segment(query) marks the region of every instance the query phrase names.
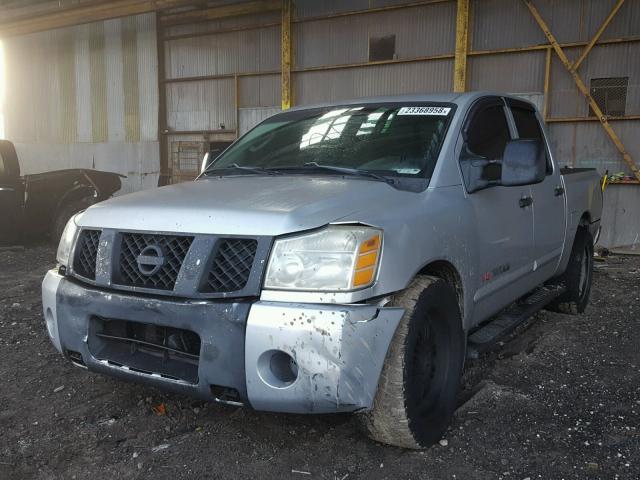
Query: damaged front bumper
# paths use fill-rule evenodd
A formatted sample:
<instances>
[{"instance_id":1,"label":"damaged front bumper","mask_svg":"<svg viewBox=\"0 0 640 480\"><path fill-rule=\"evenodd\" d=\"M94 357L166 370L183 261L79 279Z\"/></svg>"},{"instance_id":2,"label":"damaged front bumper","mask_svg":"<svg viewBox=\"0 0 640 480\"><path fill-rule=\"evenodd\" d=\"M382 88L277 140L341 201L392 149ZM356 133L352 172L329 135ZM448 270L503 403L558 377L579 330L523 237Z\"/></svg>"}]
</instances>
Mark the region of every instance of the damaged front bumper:
<instances>
[{"instance_id":1,"label":"damaged front bumper","mask_svg":"<svg viewBox=\"0 0 640 480\"><path fill-rule=\"evenodd\" d=\"M324 413L367 409L371 407L389 344L403 313L403 309L364 304L350 305L326 305L279 302L249 301L178 300L118 293L85 286L52 270L46 274L43 284L43 306L48 332L55 347L74 363L90 370L200 398L236 404L248 404L258 410L297 413Z\"/></svg>"}]
</instances>

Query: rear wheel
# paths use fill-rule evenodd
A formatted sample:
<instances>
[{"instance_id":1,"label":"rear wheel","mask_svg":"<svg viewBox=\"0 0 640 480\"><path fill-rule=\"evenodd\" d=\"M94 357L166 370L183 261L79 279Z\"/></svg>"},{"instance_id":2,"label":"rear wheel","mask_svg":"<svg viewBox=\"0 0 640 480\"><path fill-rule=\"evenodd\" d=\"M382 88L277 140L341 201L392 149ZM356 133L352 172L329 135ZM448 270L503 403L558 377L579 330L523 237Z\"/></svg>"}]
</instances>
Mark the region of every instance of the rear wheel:
<instances>
[{"instance_id":1,"label":"rear wheel","mask_svg":"<svg viewBox=\"0 0 640 480\"><path fill-rule=\"evenodd\" d=\"M566 291L550 304L546 308L556 312L575 315L584 312L589 300L592 280L593 266L593 243L591 235L586 228L579 228L576 234L576 236L567 268L565 272L558 280L566 286Z\"/></svg>"},{"instance_id":2,"label":"rear wheel","mask_svg":"<svg viewBox=\"0 0 640 480\"><path fill-rule=\"evenodd\" d=\"M457 299L453 289L444 281L434 277L420 276L404 291L394 297L391 305L405 308L405 313L399 324L388 351L372 409L359 415L360 420L370 437L382 443L413 449L424 448L438 441L448 426L456 405L456 399L463 369L465 341Z\"/></svg>"}]
</instances>

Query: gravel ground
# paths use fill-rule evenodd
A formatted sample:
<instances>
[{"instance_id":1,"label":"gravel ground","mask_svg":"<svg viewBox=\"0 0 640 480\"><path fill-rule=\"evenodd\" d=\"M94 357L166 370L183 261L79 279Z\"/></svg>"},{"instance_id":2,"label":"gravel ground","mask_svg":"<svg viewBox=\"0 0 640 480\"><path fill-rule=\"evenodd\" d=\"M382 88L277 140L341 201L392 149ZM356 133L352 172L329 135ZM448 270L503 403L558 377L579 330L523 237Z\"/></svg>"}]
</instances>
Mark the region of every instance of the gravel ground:
<instances>
[{"instance_id":1,"label":"gravel ground","mask_svg":"<svg viewBox=\"0 0 640 480\"><path fill-rule=\"evenodd\" d=\"M541 312L498 350L466 365L465 386L453 424L439 445L425 451L408 451L379 445L361 436L351 415L310 416L274 415L204 403L100 376L74 367L57 354L48 341L41 313L40 283L45 271L53 265L54 250L43 246L32 246L23 251L0 251L0 443L0 479L66 479L295 478L352 479L356 478L499 479L639 479L640 471L640 257L611 257L597 265L591 304L584 316L573 317Z\"/></svg>"}]
</instances>

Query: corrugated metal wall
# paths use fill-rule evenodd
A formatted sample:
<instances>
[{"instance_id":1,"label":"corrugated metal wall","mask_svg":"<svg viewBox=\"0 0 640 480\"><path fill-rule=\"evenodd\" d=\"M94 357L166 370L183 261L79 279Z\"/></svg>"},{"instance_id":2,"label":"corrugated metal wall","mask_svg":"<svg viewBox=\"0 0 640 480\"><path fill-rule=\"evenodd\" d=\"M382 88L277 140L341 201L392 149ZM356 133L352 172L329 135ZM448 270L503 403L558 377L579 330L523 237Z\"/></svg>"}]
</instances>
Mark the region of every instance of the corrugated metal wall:
<instances>
[{"instance_id":1,"label":"corrugated metal wall","mask_svg":"<svg viewBox=\"0 0 640 480\"><path fill-rule=\"evenodd\" d=\"M158 91L154 17L149 15L100 23L7 40L6 48L9 71L7 134L17 142L28 171L64 166L96 164L98 168L116 170L129 175L126 191L155 185L159 165L157 129ZM407 5L410 0L294 0L292 88L294 104L299 105L372 95L448 91L452 88L456 1L442 1ZM167 152L175 142L229 140L280 107L280 14L276 12L171 27L163 31L165 56L159 65L167 82L161 86L166 97ZM468 89L499 90L523 94L543 106L546 50L481 54L486 50L531 47L548 43L523 2L512 0L471 0L470 53L468 61ZM549 122L550 137L561 163L615 172L628 170L598 122ZM534 0L537 7L561 43L588 42L617 0ZM579 70L587 85L591 78L629 76L626 114L640 116L640 41L596 45ZM566 70L553 54L547 110L551 120L587 116L588 107ZM603 40L640 37L640 0L627 0L603 36ZM369 37L396 35L396 55L393 61L368 65ZM612 125L634 158L640 162L640 120L612 121ZM565 49L571 59L578 58L582 45Z\"/></svg>"},{"instance_id":2,"label":"corrugated metal wall","mask_svg":"<svg viewBox=\"0 0 640 480\"><path fill-rule=\"evenodd\" d=\"M16 144L24 173L33 173L60 168L85 167L117 172L126 175L120 194L156 185L159 171L158 117L158 93L155 18L152 14L113 20L12 38L5 40L7 95L5 109L6 137Z\"/></svg>"}]
</instances>

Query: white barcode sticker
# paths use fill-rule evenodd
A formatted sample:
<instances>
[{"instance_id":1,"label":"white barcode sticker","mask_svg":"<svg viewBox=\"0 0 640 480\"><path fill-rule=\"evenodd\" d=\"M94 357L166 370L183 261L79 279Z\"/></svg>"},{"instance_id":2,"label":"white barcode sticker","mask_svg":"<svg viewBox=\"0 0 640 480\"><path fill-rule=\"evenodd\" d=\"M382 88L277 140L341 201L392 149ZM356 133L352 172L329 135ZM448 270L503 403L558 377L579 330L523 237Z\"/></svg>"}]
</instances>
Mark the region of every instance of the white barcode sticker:
<instances>
[{"instance_id":1,"label":"white barcode sticker","mask_svg":"<svg viewBox=\"0 0 640 480\"><path fill-rule=\"evenodd\" d=\"M397 115L433 115L444 116L448 115L451 110L451 107L429 106L415 106L411 107L404 107L400 108Z\"/></svg>"}]
</instances>

